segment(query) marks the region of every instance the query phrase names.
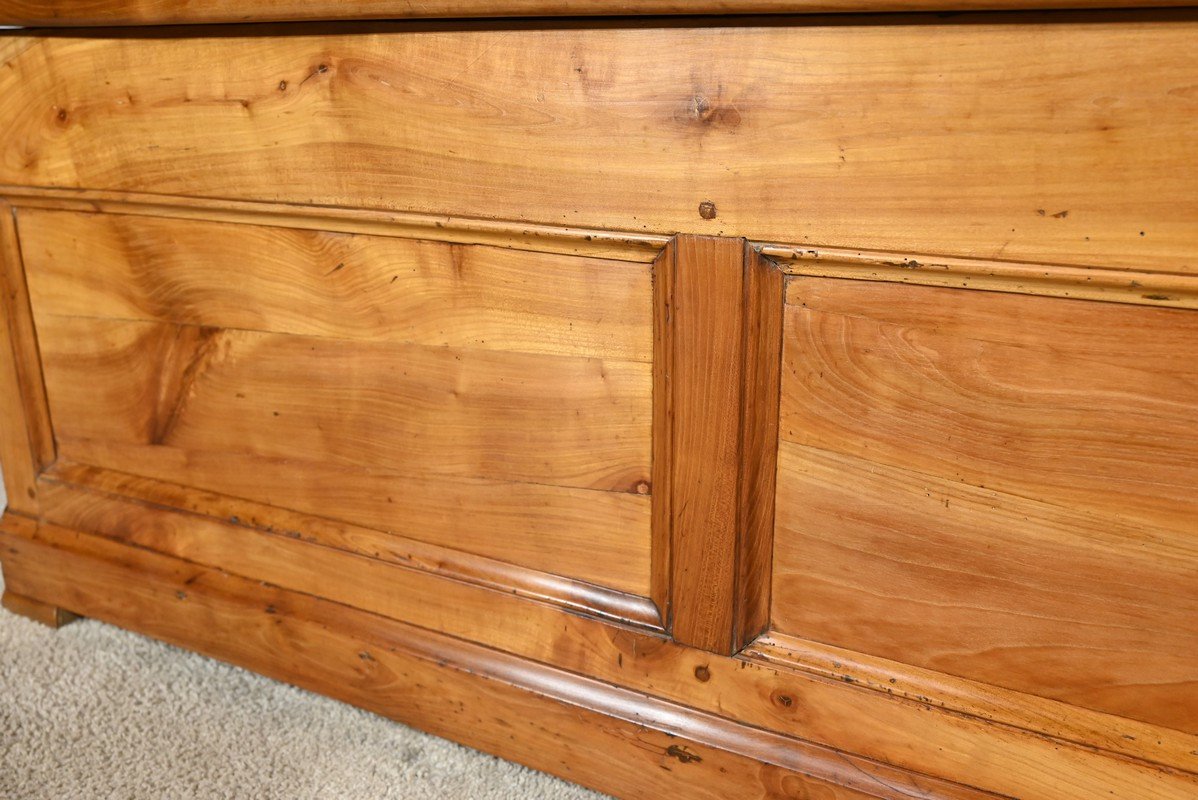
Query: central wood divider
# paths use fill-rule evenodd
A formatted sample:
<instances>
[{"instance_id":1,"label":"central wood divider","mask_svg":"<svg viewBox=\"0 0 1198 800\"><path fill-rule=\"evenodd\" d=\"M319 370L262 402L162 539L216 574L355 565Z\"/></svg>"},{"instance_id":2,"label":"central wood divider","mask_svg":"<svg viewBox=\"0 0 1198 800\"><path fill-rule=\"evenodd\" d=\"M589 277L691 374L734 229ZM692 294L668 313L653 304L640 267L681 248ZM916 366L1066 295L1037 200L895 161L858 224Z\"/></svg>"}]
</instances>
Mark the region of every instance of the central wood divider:
<instances>
[{"instance_id":1,"label":"central wood divider","mask_svg":"<svg viewBox=\"0 0 1198 800\"><path fill-rule=\"evenodd\" d=\"M781 330L783 275L778 268L739 239L680 235L655 263L661 290L669 299L657 308L667 323L666 339L659 349L666 381L668 416L658 419L657 436L669 445L656 451L671 462L668 521L671 527L672 587L671 631L675 640L721 654L735 653L767 626L781 347Z\"/></svg>"}]
</instances>

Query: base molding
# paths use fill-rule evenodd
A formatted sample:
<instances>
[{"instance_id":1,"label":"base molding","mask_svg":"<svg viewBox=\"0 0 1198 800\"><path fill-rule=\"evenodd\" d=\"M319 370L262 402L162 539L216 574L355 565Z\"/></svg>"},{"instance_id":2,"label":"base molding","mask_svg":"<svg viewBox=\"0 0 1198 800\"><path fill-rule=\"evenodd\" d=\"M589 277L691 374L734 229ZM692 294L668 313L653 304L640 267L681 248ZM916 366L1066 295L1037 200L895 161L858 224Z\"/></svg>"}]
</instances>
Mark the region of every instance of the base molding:
<instances>
[{"instance_id":1,"label":"base molding","mask_svg":"<svg viewBox=\"0 0 1198 800\"><path fill-rule=\"evenodd\" d=\"M318 598L85 534L8 515L0 528L6 578L16 589L8 594L31 604L30 609L70 606L84 615L166 641L338 699L475 748L620 797L653 797L988 798L999 796L747 725Z\"/></svg>"},{"instance_id":2,"label":"base molding","mask_svg":"<svg viewBox=\"0 0 1198 800\"><path fill-rule=\"evenodd\" d=\"M443 737L623 798L651 797L924 798L1038 797L1071 800L1093 797L1101 785L1109 797L1181 800L1195 796L1196 776L993 724L967 738L945 738L945 725L977 726L959 714L920 703L925 752L907 752L906 759L937 764L946 771L934 776L852 752L877 747L879 735L895 750L906 734L891 728L888 715L908 701L853 684L786 670L768 699L787 713L799 713L808 722L785 733L745 723L720 712L742 707L768 667L752 657L710 659L694 676L711 696L692 705L653 691L670 683L673 668L663 661L650 682L637 690L544 662L421 628L375 613L132 544L10 513L0 521L0 553L9 594L33 613L63 609L129 629L352 704ZM830 714L852 735L833 746L801 737L803 730L825 731ZM827 706L799 687L824 685L844 702ZM968 753L950 770L938 741L954 743ZM965 783L992 782L995 769L1014 776L1005 787L973 788ZM1019 765L1035 768L1020 778Z\"/></svg>"}]
</instances>

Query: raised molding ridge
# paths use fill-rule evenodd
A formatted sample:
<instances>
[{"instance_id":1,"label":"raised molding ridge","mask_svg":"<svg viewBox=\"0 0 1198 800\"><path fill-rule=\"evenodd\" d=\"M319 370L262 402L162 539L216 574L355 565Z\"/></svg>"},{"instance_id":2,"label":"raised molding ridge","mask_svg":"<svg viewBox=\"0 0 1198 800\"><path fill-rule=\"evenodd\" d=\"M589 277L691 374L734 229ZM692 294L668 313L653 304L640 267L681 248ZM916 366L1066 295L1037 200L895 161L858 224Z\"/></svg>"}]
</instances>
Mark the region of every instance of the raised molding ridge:
<instances>
[{"instance_id":1,"label":"raised molding ridge","mask_svg":"<svg viewBox=\"0 0 1198 800\"><path fill-rule=\"evenodd\" d=\"M791 636L771 632L752 643L739 657L843 682L864 689L913 700L935 708L979 718L1168 767L1198 773L1198 736L1065 703L860 653Z\"/></svg>"},{"instance_id":2,"label":"raised molding ridge","mask_svg":"<svg viewBox=\"0 0 1198 800\"><path fill-rule=\"evenodd\" d=\"M773 259L787 275L908 283L929 286L960 288L1198 310L1198 274L1113 269L1098 266L1084 267L862 250L781 244L754 243L754 248L763 255Z\"/></svg>"},{"instance_id":3,"label":"raised molding ridge","mask_svg":"<svg viewBox=\"0 0 1198 800\"><path fill-rule=\"evenodd\" d=\"M667 235L367 209L202 198L102 190L0 186L0 198L16 207L39 208L239 223L471 244L643 263L653 263L672 238ZM786 275L827 277L917 284L1198 310L1198 274L1048 264L768 242L751 242L753 250L776 262Z\"/></svg>"},{"instance_id":4,"label":"raised molding ridge","mask_svg":"<svg viewBox=\"0 0 1198 800\"><path fill-rule=\"evenodd\" d=\"M775 784L807 792L841 787L856 796L934 800L982 800L1000 795L906 770L808 741L752 727L670 701L331 602L150 551L136 551L91 535L10 515L0 525L0 540L21 567L21 592L37 602L58 604L90 617L119 625L268 674L489 751L515 727L539 739L539 746L504 755L603 790L651 797L662 781L713 798L732 785L743 785L744 775L760 774L760 792ZM613 750L577 747L567 727L607 730ZM533 730L521 727L519 703L553 715ZM612 769L613 759L655 759L661 768ZM478 702L458 716L449 709L460 695ZM422 684L414 673L436 674L437 685Z\"/></svg>"},{"instance_id":5,"label":"raised molding ridge","mask_svg":"<svg viewBox=\"0 0 1198 800\"><path fill-rule=\"evenodd\" d=\"M317 517L256 502L87 465L61 461L41 475L39 483L73 487L90 494L180 513L207 517L221 523L252 529L263 535L276 535L382 562L398 568L418 570L440 577L563 608L610 622L656 631L663 629L659 613L650 599L581 581L341 521ZM330 541L323 533L331 528L347 532L337 543ZM367 548L362 545L386 537L386 547Z\"/></svg>"},{"instance_id":6,"label":"raised molding ridge","mask_svg":"<svg viewBox=\"0 0 1198 800\"><path fill-rule=\"evenodd\" d=\"M480 245L643 263L651 263L669 241L669 236L429 214L353 208L203 198L127 192L0 186L0 196L16 207L106 213L251 224Z\"/></svg>"}]
</instances>

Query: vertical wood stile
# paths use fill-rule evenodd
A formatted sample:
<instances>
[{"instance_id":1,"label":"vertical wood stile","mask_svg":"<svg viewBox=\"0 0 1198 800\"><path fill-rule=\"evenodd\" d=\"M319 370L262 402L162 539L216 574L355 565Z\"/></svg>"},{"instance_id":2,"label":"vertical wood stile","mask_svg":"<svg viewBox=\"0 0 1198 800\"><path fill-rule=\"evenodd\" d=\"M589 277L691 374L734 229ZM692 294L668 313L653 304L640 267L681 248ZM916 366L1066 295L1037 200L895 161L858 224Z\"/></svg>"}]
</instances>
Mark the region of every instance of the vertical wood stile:
<instances>
[{"instance_id":1,"label":"vertical wood stile","mask_svg":"<svg viewBox=\"0 0 1198 800\"><path fill-rule=\"evenodd\" d=\"M658 324L666 341L659 351L658 376L664 376L665 396L657 402L657 434L669 442L670 467L657 525L669 524L671 582L669 618L676 641L720 653L733 653L766 628L781 331L782 275L772 264L747 248L743 239L683 235L676 238L659 262L659 274L672 266L672 276L658 282Z\"/></svg>"}]
</instances>

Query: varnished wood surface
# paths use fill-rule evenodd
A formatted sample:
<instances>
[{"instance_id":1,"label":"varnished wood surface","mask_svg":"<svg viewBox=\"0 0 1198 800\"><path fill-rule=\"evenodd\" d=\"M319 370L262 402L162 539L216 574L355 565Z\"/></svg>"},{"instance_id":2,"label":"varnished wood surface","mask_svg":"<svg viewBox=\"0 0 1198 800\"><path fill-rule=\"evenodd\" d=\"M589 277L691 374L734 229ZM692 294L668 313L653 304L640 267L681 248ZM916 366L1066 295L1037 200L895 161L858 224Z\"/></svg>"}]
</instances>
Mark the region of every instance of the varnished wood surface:
<instances>
[{"instance_id":1,"label":"varnished wood surface","mask_svg":"<svg viewBox=\"0 0 1198 800\"><path fill-rule=\"evenodd\" d=\"M34 188L0 185L0 195L16 208L74 211L179 220L245 223L302 230L356 234L493 247L643 263L653 262L668 244L670 237L659 234L416 213L251 201L236 201L118 191ZM941 256L929 258L920 253L763 242L752 242L753 248L776 262L786 274L893 282L1181 308L1198 309L1198 273L1149 272L1104 266L1101 252L1084 266Z\"/></svg>"},{"instance_id":2,"label":"varnished wood surface","mask_svg":"<svg viewBox=\"0 0 1198 800\"><path fill-rule=\"evenodd\" d=\"M16 532L10 519L2 536L9 562L19 565L20 587L62 599L90 616L123 625L387 715L407 723L599 789L629 797L685 796L715 800L746 792L829 798L924 798L934 800L980 800L993 795L834 751L800 740L738 726L720 718L603 683L349 609L312 596L288 592L192 564L143 552L126 561L118 547L75 537L59 528Z\"/></svg>"},{"instance_id":3,"label":"varnished wood surface","mask_svg":"<svg viewBox=\"0 0 1198 800\"><path fill-rule=\"evenodd\" d=\"M6 589L0 599L0 604L7 611L33 620L48 627L57 629L77 619L75 614L53 605L40 602Z\"/></svg>"},{"instance_id":4,"label":"varnished wood surface","mask_svg":"<svg viewBox=\"0 0 1198 800\"><path fill-rule=\"evenodd\" d=\"M1023 693L954 676L803 639L773 632L759 638L743 654L759 662L798 670L895 696L903 697L1001 724L1032 730L1067 741L1088 743L1107 751L1121 753L1134 759L1173 765L1185 771L1198 773L1198 736Z\"/></svg>"},{"instance_id":5,"label":"varnished wood surface","mask_svg":"<svg viewBox=\"0 0 1198 800\"><path fill-rule=\"evenodd\" d=\"M423 0L418 5L408 0L358 0L351 4L329 0L274 0L249 6L223 0L1 0L0 24L35 26L152 25L322 20L358 20L416 18L671 15L717 14L783 14L841 12L888 12L1160 7L1187 6L1186 0Z\"/></svg>"},{"instance_id":6,"label":"varnished wood surface","mask_svg":"<svg viewBox=\"0 0 1198 800\"><path fill-rule=\"evenodd\" d=\"M273 228L26 210L20 224L55 432L64 458L342 520L643 595L649 594L651 288L647 265L498 249Z\"/></svg>"},{"instance_id":7,"label":"varnished wood surface","mask_svg":"<svg viewBox=\"0 0 1198 800\"><path fill-rule=\"evenodd\" d=\"M30 209L19 212L22 248L35 306L55 314L162 322L331 337L646 362L650 361L650 279L647 267L624 262L476 246L252 225L159 219L119 215L63 213Z\"/></svg>"},{"instance_id":8,"label":"varnished wood surface","mask_svg":"<svg viewBox=\"0 0 1198 800\"><path fill-rule=\"evenodd\" d=\"M522 710L518 725L497 712L464 721L425 705L406 719L623 794L761 795L1189 799L1198 791L1198 595L1194 594L1198 328L1184 308L1196 307L1198 216L1187 165L1194 160L1193 12L1154 13L397 23L13 34L0 42L0 194L18 210L3 209L5 336L0 336L0 458L25 496L0 532L5 577L26 613L80 609L346 698L377 703L410 675L465 704L498 677L505 693L481 699ZM279 646L311 654L335 639L353 672L282 665ZM617 774L593 778L601 757L558 758L583 746L624 754Z\"/></svg>"},{"instance_id":9,"label":"varnished wood surface","mask_svg":"<svg viewBox=\"0 0 1198 800\"><path fill-rule=\"evenodd\" d=\"M572 226L539 224L499 219L484 219L449 215L271 202L233 200L120 191L64 189L7 185L0 187L0 195L17 208L100 213L177 220L261 225L278 228L368 235L513 249L525 251L648 263L654 261L671 238L665 235ZM11 44L13 40L0 39L0 43Z\"/></svg>"},{"instance_id":10,"label":"varnished wood surface","mask_svg":"<svg viewBox=\"0 0 1198 800\"><path fill-rule=\"evenodd\" d=\"M757 247L765 256L775 259L787 275L843 278L876 282L883 281L1008 293L1050 296L1107 302L1198 310L1198 274L1181 274L1098 267L1074 267L1051 264L1020 263L996 259L928 258L920 254L872 251L861 249L801 247L761 243Z\"/></svg>"},{"instance_id":11,"label":"varnished wood surface","mask_svg":"<svg viewBox=\"0 0 1198 800\"><path fill-rule=\"evenodd\" d=\"M446 632L478 639L480 628L474 612L495 589L504 594L493 610L503 606L520 625L528 624L530 612L508 601L512 596L548 603L606 620L658 630L664 625L651 599L557 574L572 571L569 558L547 559L543 552L562 548L554 541L527 547L518 542L505 549L500 534L492 528L460 526L451 548L319 515L339 506L316 492L317 507L309 513L183 485L61 460L39 477L38 489L45 494L42 519L215 565L241 564L243 572L285 587L317 593L335 591L311 575L332 574L349 576L359 570L386 576L386 612L401 619L411 619ZM625 573L623 583L636 567L625 554L610 556ZM444 499L430 492L444 510L465 503L454 498ZM512 634L505 626L481 620L491 633ZM273 547L283 554L282 558L256 557L252 553L269 554ZM587 531L582 525L571 528L563 521L561 525L576 534ZM383 563L379 564L345 558L345 553ZM435 577L451 582L434 592ZM316 573L288 567L291 563L306 565ZM546 565L558 572L551 572L528 565ZM215 532L194 536L190 529ZM244 540L253 544L241 547L232 543ZM291 475L282 469L280 483ZM529 630L530 639L542 634ZM218 546L224 540L232 550ZM230 552L233 562L221 557Z\"/></svg>"},{"instance_id":12,"label":"varnished wood surface","mask_svg":"<svg viewBox=\"0 0 1198 800\"><path fill-rule=\"evenodd\" d=\"M682 235L673 247L673 272L670 308L671 478L672 635L680 642L722 653L731 653L734 625L734 592L736 566L741 385L744 379L743 344L745 242L741 240Z\"/></svg>"},{"instance_id":13,"label":"varnished wood surface","mask_svg":"<svg viewBox=\"0 0 1198 800\"><path fill-rule=\"evenodd\" d=\"M968 22L903 18L888 24L801 23L766 27L681 27L409 30L402 25L363 34L211 36L166 39L57 37L33 40L0 75L0 117L9 120L0 167L0 183L151 192L424 212L670 234L681 230L785 242L1194 274L1198 221L1188 165L1198 159L1189 129L1194 109L1195 61L1189 57L1198 26L1190 14L1148 18L1096 17L1078 25L1032 17ZM535 176L525 165L535 153Z\"/></svg>"},{"instance_id":14,"label":"varnished wood surface","mask_svg":"<svg viewBox=\"0 0 1198 800\"><path fill-rule=\"evenodd\" d=\"M36 515L38 508L35 479L42 466L53 459L53 442L51 438L36 344L32 336L32 324L17 233L11 206L0 201L0 308L4 318L0 323L0 460L3 464L3 477L8 508Z\"/></svg>"},{"instance_id":15,"label":"varnished wood surface","mask_svg":"<svg viewBox=\"0 0 1198 800\"><path fill-rule=\"evenodd\" d=\"M1198 732L1198 590L1194 528L1198 457L1193 420L1198 417L1198 329L1189 313L948 290L798 278L789 286L772 621L781 632L1191 732Z\"/></svg>"},{"instance_id":16,"label":"varnished wood surface","mask_svg":"<svg viewBox=\"0 0 1198 800\"><path fill-rule=\"evenodd\" d=\"M1095 792L1126 799L1149 797L1179 800L1192 796L1193 778L1155 770L1040 737L1022 737L1008 729L974 725L968 719L837 681L833 684L663 643L656 647L637 646L627 636L606 640L624 655L620 683L676 698L682 691L690 708L710 708L734 719L758 702L773 710L774 726L821 736L836 727L871 750L893 745L896 760L931 758L927 763L941 765L961 757L974 765L974 780L1006 784L1005 796L1034 796L1048 800L1093 798ZM298 680L298 665L329 662L329 657L276 659L277 648L306 639L292 625L304 626L304 620L317 620L313 630L339 635L351 630L355 616L341 608L330 618L315 610L327 602L212 570L48 526L35 533L30 523L9 515L1 539L7 567L20 589L100 618L246 664L281 679ZM560 641L563 650L549 661L559 663L565 649L579 649L588 672L616 669L616 659L606 660L598 640L587 640L582 628ZM924 796L972 796L963 788L891 771L888 797L905 796L906 787L919 786ZM726 733L738 733L742 747L755 741L752 729L725 727L716 716L700 717L695 744L724 740ZM652 698L628 696L627 719L654 720ZM769 755L756 748L752 757L770 764L776 758L805 756L806 751L792 739ZM249 596L264 626L261 630L227 601L230 595ZM848 787L874 774L869 766L849 757ZM350 653L363 669L380 658L380 650L355 646ZM437 640L424 650L434 662L454 653ZM524 760L520 735L497 751ZM397 637L393 625L382 649L404 647L410 636ZM362 683L345 675L331 682L343 691ZM531 662L512 663L520 672L538 674ZM344 699L331 685L303 684ZM970 747L970 725L986 736ZM212 634L196 641L196 620L207 620L197 627ZM598 720L588 721L606 730L619 722ZM707 680L696 680L697 664L707 669ZM371 682L366 692L379 699L380 686ZM436 697L438 692L418 692L405 698ZM508 703L483 704L478 709L507 708ZM175 628L175 614L183 610L189 615ZM985 740L987 759L974 757ZM904 724L894 716L910 713L913 718ZM841 754L834 754L834 764L847 765ZM469 733L444 730L460 740ZM675 725L689 718L670 715ZM908 734L912 747L898 744ZM439 685L431 674L425 686ZM479 662L472 673L486 673ZM861 718L872 722L863 730Z\"/></svg>"}]
</instances>

